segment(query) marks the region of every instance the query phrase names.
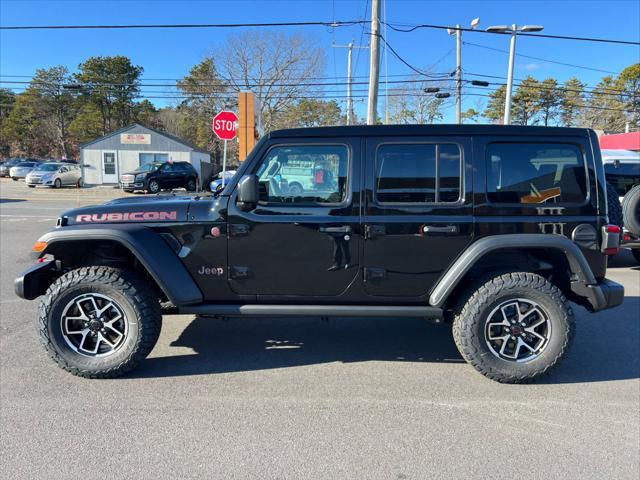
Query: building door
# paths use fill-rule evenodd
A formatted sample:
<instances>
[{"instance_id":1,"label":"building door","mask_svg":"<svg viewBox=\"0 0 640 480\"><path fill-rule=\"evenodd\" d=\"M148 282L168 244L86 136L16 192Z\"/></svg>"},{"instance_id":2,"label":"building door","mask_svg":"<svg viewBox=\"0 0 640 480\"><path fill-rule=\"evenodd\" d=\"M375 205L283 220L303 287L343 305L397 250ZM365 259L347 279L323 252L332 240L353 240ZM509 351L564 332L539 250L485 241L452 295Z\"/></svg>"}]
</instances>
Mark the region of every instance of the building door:
<instances>
[{"instance_id":1,"label":"building door","mask_svg":"<svg viewBox=\"0 0 640 480\"><path fill-rule=\"evenodd\" d=\"M116 156L116 152L107 152L103 152L102 165L102 183L118 183L117 161Z\"/></svg>"}]
</instances>

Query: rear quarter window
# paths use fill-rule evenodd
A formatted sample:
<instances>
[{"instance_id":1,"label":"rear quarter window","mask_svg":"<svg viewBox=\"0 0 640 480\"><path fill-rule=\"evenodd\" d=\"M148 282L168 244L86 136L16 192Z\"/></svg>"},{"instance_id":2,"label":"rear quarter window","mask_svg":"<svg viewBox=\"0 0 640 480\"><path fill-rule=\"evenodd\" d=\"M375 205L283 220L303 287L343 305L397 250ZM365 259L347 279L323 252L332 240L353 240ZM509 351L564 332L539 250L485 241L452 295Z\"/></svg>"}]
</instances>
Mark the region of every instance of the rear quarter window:
<instances>
[{"instance_id":1,"label":"rear quarter window","mask_svg":"<svg viewBox=\"0 0 640 480\"><path fill-rule=\"evenodd\" d=\"M517 143L493 143L488 146L486 159L487 165L487 192L488 200L493 203L510 204L582 204L586 201L588 184L584 154L578 145L566 143Z\"/></svg>"}]
</instances>

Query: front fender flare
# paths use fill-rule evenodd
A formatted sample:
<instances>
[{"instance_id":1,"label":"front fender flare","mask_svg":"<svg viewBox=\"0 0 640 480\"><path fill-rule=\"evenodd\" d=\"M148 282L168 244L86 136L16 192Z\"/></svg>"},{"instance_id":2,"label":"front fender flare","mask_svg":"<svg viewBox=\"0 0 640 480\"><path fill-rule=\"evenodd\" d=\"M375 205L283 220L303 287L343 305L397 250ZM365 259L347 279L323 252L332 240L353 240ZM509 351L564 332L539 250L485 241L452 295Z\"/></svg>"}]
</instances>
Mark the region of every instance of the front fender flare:
<instances>
[{"instance_id":1,"label":"front fender flare","mask_svg":"<svg viewBox=\"0 0 640 480\"><path fill-rule=\"evenodd\" d=\"M145 268L171 302L176 306L202 303L203 299L202 293L182 262L175 253L161 236L147 227L139 225L110 225L106 227L96 227L70 226L49 232L41 237L38 241L47 243L47 248L41 253L46 254L52 246L64 242L80 242L90 240L105 240L117 242L130 251Z\"/></svg>"},{"instance_id":2,"label":"front fender flare","mask_svg":"<svg viewBox=\"0 0 640 480\"><path fill-rule=\"evenodd\" d=\"M432 290L429 299L429 305L441 307L466 274L483 256L492 251L511 248L533 248L554 249L562 251L568 260L571 271L575 275L578 285L582 286L585 292L589 290L588 286L598 284L586 259L576 244L567 238L559 235L543 234L508 234L483 237L469 246L450 267Z\"/></svg>"}]
</instances>

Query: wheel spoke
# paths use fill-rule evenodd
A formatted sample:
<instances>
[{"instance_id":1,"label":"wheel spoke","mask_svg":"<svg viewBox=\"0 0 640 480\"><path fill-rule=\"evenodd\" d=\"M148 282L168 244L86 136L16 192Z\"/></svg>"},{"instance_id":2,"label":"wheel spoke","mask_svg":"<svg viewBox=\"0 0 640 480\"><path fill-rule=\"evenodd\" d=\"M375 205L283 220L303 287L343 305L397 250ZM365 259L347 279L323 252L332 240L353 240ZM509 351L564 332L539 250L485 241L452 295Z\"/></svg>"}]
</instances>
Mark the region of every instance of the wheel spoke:
<instances>
[{"instance_id":1,"label":"wheel spoke","mask_svg":"<svg viewBox=\"0 0 640 480\"><path fill-rule=\"evenodd\" d=\"M70 335L83 334L88 333L89 329L88 328L84 328L81 330L74 331L68 330L67 329L66 334Z\"/></svg>"},{"instance_id":2,"label":"wheel spoke","mask_svg":"<svg viewBox=\"0 0 640 480\"><path fill-rule=\"evenodd\" d=\"M104 326L115 333L120 337L124 335L124 333L119 331L110 324L106 324L105 322Z\"/></svg>"},{"instance_id":3,"label":"wheel spoke","mask_svg":"<svg viewBox=\"0 0 640 480\"><path fill-rule=\"evenodd\" d=\"M115 343L113 343L110 341L109 341L107 337L102 335L102 333L98 333L98 338L106 343L112 348L116 347L115 346Z\"/></svg>"},{"instance_id":4,"label":"wheel spoke","mask_svg":"<svg viewBox=\"0 0 640 480\"><path fill-rule=\"evenodd\" d=\"M545 321L543 316L539 309L535 306L531 308L525 313L523 314L522 315L518 309L519 320L520 322L524 322L533 313L537 313L539 317L540 318L541 318L543 323Z\"/></svg>"},{"instance_id":5,"label":"wheel spoke","mask_svg":"<svg viewBox=\"0 0 640 480\"><path fill-rule=\"evenodd\" d=\"M529 328L525 328L525 332L529 333L529 334L533 335L541 340L546 340L546 338L538 333L534 330Z\"/></svg>"},{"instance_id":6,"label":"wheel spoke","mask_svg":"<svg viewBox=\"0 0 640 480\"><path fill-rule=\"evenodd\" d=\"M84 349L84 344L89 332L89 329L86 329L82 334L82 338L78 346L79 349L82 350Z\"/></svg>"},{"instance_id":7,"label":"wheel spoke","mask_svg":"<svg viewBox=\"0 0 640 480\"><path fill-rule=\"evenodd\" d=\"M117 316L110 320L102 323L107 326L112 326L114 323L122 318L122 315L118 312Z\"/></svg>"},{"instance_id":8,"label":"wheel spoke","mask_svg":"<svg viewBox=\"0 0 640 480\"><path fill-rule=\"evenodd\" d=\"M102 316L104 312L108 310L110 308L115 308L114 304L112 302L108 302L103 308L96 311L96 315L98 318Z\"/></svg>"},{"instance_id":9,"label":"wheel spoke","mask_svg":"<svg viewBox=\"0 0 640 480\"><path fill-rule=\"evenodd\" d=\"M518 347L523 346L529 350L530 352L535 353L536 349L535 348L530 346L530 345L520 338L518 340ZM519 352L519 347L518 350Z\"/></svg>"},{"instance_id":10,"label":"wheel spoke","mask_svg":"<svg viewBox=\"0 0 640 480\"><path fill-rule=\"evenodd\" d=\"M546 320L541 314L541 316L540 320L539 320L533 324L527 327L525 330L534 329L547 321Z\"/></svg>"}]
</instances>

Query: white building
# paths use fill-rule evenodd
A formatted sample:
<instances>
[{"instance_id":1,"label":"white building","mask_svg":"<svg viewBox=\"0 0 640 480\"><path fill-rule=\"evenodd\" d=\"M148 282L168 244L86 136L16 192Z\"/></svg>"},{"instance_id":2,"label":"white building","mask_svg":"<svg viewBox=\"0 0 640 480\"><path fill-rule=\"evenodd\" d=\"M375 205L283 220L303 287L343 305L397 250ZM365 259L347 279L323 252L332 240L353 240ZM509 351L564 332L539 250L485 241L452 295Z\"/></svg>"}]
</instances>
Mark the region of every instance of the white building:
<instances>
[{"instance_id":1,"label":"white building","mask_svg":"<svg viewBox=\"0 0 640 480\"><path fill-rule=\"evenodd\" d=\"M204 168L206 176L210 170L210 154L203 150L179 138L164 132L149 128L139 124L133 124L80 146L80 162L83 167L84 183L89 185L112 184L117 184L121 174L132 171L144 164L152 162L177 161L186 161L192 164L202 180Z\"/></svg>"}]
</instances>

